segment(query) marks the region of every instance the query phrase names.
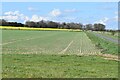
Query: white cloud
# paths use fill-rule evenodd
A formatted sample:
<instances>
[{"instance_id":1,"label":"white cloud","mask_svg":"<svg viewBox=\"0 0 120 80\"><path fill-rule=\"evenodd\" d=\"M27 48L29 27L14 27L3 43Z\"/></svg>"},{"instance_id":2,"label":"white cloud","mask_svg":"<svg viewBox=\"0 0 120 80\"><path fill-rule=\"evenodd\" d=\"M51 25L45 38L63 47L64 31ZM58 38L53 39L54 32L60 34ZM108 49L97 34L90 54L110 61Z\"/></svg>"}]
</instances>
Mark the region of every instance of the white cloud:
<instances>
[{"instance_id":1,"label":"white cloud","mask_svg":"<svg viewBox=\"0 0 120 80\"><path fill-rule=\"evenodd\" d=\"M105 17L104 18L98 21L94 22L95 23L100 23L106 25L107 21L108 23L109 18Z\"/></svg>"},{"instance_id":2,"label":"white cloud","mask_svg":"<svg viewBox=\"0 0 120 80\"><path fill-rule=\"evenodd\" d=\"M61 15L62 14L60 10L58 9L53 9L50 13L50 15L56 17Z\"/></svg>"},{"instance_id":3,"label":"white cloud","mask_svg":"<svg viewBox=\"0 0 120 80\"><path fill-rule=\"evenodd\" d=\"M29 20L31 21L35 21L35 22L43 20L46 21L49 19L46 17L39 16L37 15L33 15L31 19Z\"/></svg>"},{"instance_id":4,"label":"white cloud","mask_svg":"<svg viewBox=\"0 0 120 80\"><path fill-rule=\"evenodd\" d=\"M32 7L28 7L28 10L31 11L38 11L38 9Z\"/></svg>"},{"instance_id":5,"label":"white cloud","mask_svg":"<svg viewBox=\"0 0 120 80\"><path fill-rule=\"evenodd\" d=\"M67 9L65 10L64 11L64 12L68 12L68 13L80 11L76 9Z\"/></svg>"},{"instance_id":6,"label":"white cloud","mask_svg":"<svg viewBox=\"0 0 120 80\"><path fill-rule=\"evenodd\" d=\"M30 17L26 16L18 11L7 11L9 12L5 12L3 16L0 16L0 19L4 19L10 21L22 20L26 21L30 19L28 18Z\"/></svg>"},{"instance_id":7,"label":"white cloud","mask_svg":"<svg viewBox=\"0 0 120 80\"><path fill-rule=\"evenodd\" d=\"M8 16L4 16L0 17L2 19L13 21L18 20L18 16L6 15Z\"/></svg>"},{"instance_id":8,"label":"white cloud","mask_svg":"<svg viewBox=\"0 0 120 80\"><path fill-rule=\"evenodd\" d=\"M25 20L23 21L25 22L29 20L29 17L27 16L23 16L22 15L21 20Z\"/></svg>"},{"instance_id":9,"label":"white cloud","mask_svg":"<svg viewBox=\"0 0 120 80\"><path fill-rule=\"evenodd\" d=\"M7 11L9 12L5 12L4 15L13 15L16 16L14 15L19 16L20 15L19 11Z\"/></svg>"},{"instance_id":10,"label":"white cloud","mask_svg":"<svg viewBox=\"0 0 120 80\"><path fill-rule=\"evenodd\" d=\"M11 11L3 13L6 15L13 15L13 12Z\"/></svg>"},{"instance_id":11,"label":"white cloud","mask_svg":"<svg viewBox=\"0 0 120 80\"><path fill-rule=\"evenodd\" d=\"M15 12L11 11L7 11L9 12L5 12L3 16L0 17L2 19L9 20L10 21L14 21L19 19L19 15L18 17L19 13L18 15L19 11L13 11Z\"/></svg>"},{"instance_id":12,"label":"white cloud","mask_svg":"<svg viewBox=\"0 0 120 80\"><path fill-rule=\"evenodd\" d=\"M32 17L31 18L27 16L26 16L18 11L7 11L9 12L5 12L2 17L1 15L0 18L0 19L4 19L10 21L17 21L22 20L24 22L28 21L28 20L37 22L38 21L44 20L47 21L49 17L45 17L36 15L32 15Z\"/></svg>"}]
</instances>

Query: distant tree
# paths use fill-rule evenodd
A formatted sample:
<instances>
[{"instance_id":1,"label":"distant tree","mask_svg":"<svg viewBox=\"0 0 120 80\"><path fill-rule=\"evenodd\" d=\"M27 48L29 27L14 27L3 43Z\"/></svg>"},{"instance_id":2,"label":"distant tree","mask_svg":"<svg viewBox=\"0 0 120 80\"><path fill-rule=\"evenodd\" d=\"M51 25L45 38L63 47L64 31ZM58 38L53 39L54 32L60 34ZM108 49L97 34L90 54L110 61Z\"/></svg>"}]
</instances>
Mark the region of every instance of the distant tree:
<instances>
[{"instance_id":1,"label":"distant tree","mask_svg":"<svg viewBox=\"0 0 120 80\"><path fill-rule=\"evenodd\" d=\"M81 23L77 24L81 27L79 28L82 29L84 25Z\"/></svg>"},{"instance_id":2,"label":"distant tree","mask_svg":"<svg viewBox=\"0 0 120 80\"><path fill-rule=\"evenodd\" d=\"M59 30L61 28L61 24L59 23L57 23Z\"/></svg>"},{"instance_id":3,"label":"distant tree","mask_svg":"<svg viewBox=\"0 0 120 80\"><path fill-rule=\"evenodd\" d=\"M64 23L63 21L63 25L66 25L65 21Z\"/></svg>"},{"instance_id":4,"label":"distant tree","mask_svg":"<svg viewBox=\"0 0 120 80\"><path fill-rule=\"evenodd\" d=\"M62 29L65 29L67 27L67 23L63 22L62 25Z\"/></svg>"},{"instance_id":5,"label":"distant tree","mask_svg":"<svg viewBox=\"0 0 120 80\"><path fill-rule=\"evenodd\" d=\"M75 23L71 22L73 23L68 23L66 27L68 28L66 29L81 29L82 25L81 27L82 24Z\"/></svg>"},{"instance_id":6,"label":"distant tree","mask_svg":"<svg viewBox=\"0 0 120 80\"><path fill-rule=\"evenodd\" d=\"M36 23L32 21L27 21L25 24L26 26L31 27L36 27Z\"/></svg>"},{"instance_id":7,"label":"distant tree","mask_svg":"<svg viewBox=\"0 0 120 80\"><path fill-rule=\"evenodd\" d=\"M6 20L2 19L0 19L0 26L6 26L8 24Z\"/></svg>"},{"instance_id":8,"label":"distant tree","mask_svg":"<svg viewBox=\"0 0 120 80\"><path fill-rule=\"evenodd\" d=\"M24 25L25 24L14 22L9 22L3 19L0 20L0 25L3 26L12 26L19 27L23 27Z\"/></svg>"},{"instance_id":9,"label":"distant tree","mask_svg":"<svg viewBox=\"0 0 120 80\"><path fill-rule=\"evenodd\" d=\"M66 22L61 23L50 21L44 21L42 20L37 22L31 21L26 21L25 24L14 22L7 22L6 20L2 19L0 19L0 25L5 26L9 26L22 27L26 26L26 27L41 28L53 28L68 29L74 29L89 30L93 30L91 29L98 31L104 31L105 29L105 25L98 23L99 24L94 24L94 28L92 24L83 25L82 23L72 23L74 22L68 23L64 23Z\"/></svg>"},{"instance_id":10,"label":"distant tree","mask_svg":"<svg viewBox=\"0 0 120 80\"><path fill-rule=\"evenodd\" d=\"M104 31L105 29L105 25L100 23L96 24L94 24L94 30L97 31Z\"/></svg>"},{"instance_id":11,"label":"distant tree","mask_svg":"<svg viewBox=\"0 0 120 80\"><path fill-rule=\"evenodd\" d=\"M47 25L47 27L52 28L58 28L58 24L56 22L50 21L49 21Z\"/></svg>"},{"instance_id":12,"label":"distant tree","mask_svg":"<svg viewBox=\"0 0 120 80\"><path fill-rule=\"evenodd\" d=\"M85 27L86 25L86 30L93 30L93 25L91 24L86 24Z\"/></svg>"},{"instance_id":13,"label":"distant tree","mask_svg":"<svg viewBox=\"0 0 120 80\"><path fill-rule=\"evenodd\" d=\"M40 28L47 28L47 24L42 20L42 21L37 22L37 27Z\"/></svg>"}]
</instances>

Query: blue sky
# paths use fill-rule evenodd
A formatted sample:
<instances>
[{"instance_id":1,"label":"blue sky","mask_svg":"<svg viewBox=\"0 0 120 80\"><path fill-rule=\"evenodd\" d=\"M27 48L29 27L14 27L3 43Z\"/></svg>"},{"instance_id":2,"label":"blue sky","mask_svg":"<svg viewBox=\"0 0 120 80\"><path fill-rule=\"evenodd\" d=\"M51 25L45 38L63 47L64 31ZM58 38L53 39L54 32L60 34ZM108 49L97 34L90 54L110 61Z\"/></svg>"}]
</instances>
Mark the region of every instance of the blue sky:
<instances>
[{"instance_id":1,"label":"blue sky","mask_svg":"<svg viewBox=\"0 0 120 80\"><path fill-rule=\"evenodd\" d=\"M0 18L3 18L9 21L15 21L24 23L25 21L29 20L31 21L50 20L58 22L71 22L87 24L88 23L94 24L95 23L100 23L105 24L107 29L118 29L118 19L117 21L118 16L117 11L118 13L118 3L116 2L3 2L2 5L2 15L0 15Z\"/></svg>"}]
</instances>

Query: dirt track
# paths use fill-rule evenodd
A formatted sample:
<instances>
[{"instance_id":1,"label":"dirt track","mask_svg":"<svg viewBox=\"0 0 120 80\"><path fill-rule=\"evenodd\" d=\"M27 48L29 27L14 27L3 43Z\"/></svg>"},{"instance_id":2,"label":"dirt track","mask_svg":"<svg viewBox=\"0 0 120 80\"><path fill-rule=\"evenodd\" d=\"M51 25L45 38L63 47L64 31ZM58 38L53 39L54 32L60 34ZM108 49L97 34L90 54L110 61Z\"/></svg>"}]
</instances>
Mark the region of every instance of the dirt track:
<instances>
[{"instance_id":1,"label":"dirt track","mask_svg":"<svg viewBox=\"0 0 120 80\"><path fill-rule=\"evenodd\" d=\"M107 36L102 35L97 33L92 33L95 35L98 37L99 37L112 42L118 44L120 44L118 40L119 39L114 39Z\"/></svg>"}]
</instances>

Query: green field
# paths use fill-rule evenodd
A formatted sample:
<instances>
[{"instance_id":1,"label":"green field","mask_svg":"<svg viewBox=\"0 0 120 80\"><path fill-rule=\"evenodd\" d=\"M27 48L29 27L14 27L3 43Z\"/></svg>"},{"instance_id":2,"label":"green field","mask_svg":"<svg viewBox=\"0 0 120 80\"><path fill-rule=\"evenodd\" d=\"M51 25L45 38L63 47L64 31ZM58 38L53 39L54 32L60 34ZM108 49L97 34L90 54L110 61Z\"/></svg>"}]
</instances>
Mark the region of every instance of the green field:
<instances>
[{"instance_id":1,"label":"green field","mask_svg":"<svg viewBox=\"0 0 120 80\"><path fill-rule=\"evenodd\" d=\"M101 53L103 53L107 54L105 53L109 54L118 55L118 53L120 53L119 49L120 45L114 43L108 40L106 40L94 35L90 32L86 32L87 35L96 46L97 47L100 49L101 49Z\"/></svg>"},{"instance_id":2,"label":"green field","mask_svg":"<svg viewBox=\"0 0 120 80\"><path fill-rule=\"evenodd\" d=\"M50 77L57 78L73 78L77 77L81 78L85 77L106 78L117 78L118 76L118 69L117 71L118 66L118 62L116 61L106 60L102 57L94 55L101 54L101 50L100 50L95 46L86 34L87 33L82 32L78 32L60 31L32 31L12 30L2 30L2 40L3 66L3 74L2 76L6 78L33 78L31 77L38 78L52 78Z\"/></svg>"},{"instance_id":3,"label":"green field","mask_svg":"<svg viewBox=\"0 0 120 80\"><path fill-rule=\"evenodd\" d=\"M101 34L108 37L115 39L120 39L120 35L119 37L120 33L119 32L115 32L114 36L113 34L112 36L112 32L95 32Z\"/></svg>"},{"instance_id":4,"label":"green field","mask_svg":"<svg viewBox=\"0 0 120 80\"><path fill-rule=\"evenodd\" d=\"M79 55L86 54L90 55L88 54L93 54L100 53L100 51L94 47L96 46L92 44L90 39L89 39L85 33L81 32L73 32L57 31L23 31L15 30L17 31L9 30L3 30L3 53L6 54L53 54L57 55L59 54L63 54L67 55L65 54L72 55L74 54Z\"/></svg>"}]
</instances>

